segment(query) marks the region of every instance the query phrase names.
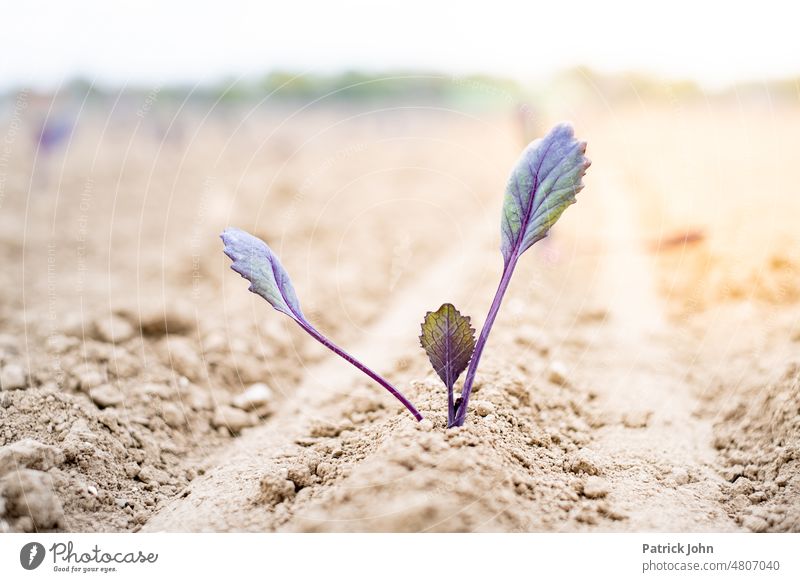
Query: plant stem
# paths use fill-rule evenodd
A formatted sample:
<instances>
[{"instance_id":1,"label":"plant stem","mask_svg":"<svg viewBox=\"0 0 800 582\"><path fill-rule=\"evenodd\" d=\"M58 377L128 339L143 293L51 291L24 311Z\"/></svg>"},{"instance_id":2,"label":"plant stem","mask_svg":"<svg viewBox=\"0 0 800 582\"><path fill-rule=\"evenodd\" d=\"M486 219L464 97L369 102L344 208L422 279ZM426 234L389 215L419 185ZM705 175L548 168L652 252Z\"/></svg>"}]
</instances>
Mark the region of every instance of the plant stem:
<instances>
[{"instance_id":1,"label":"plant stem","mask_svg":"<svg viewBox=\"0 0 800 582\"><path fill-rule=\"evenodd\" d=\"M454 393L453 386L451 383L448 387L448 426L450 426L454 419L455 412L454 397Z\"/></svg>"},{"instance_id":2,"label":"plant stem","mask_svg":"<svg viewBox=\"0 0 800 582\"><path fill-rule=\"evenodd\" d=\"M305 331L324 346L332 351L377 382L394 396L410 411L417 421L421 421L424 418L414 406L400 391L393 387L390 383L352 356L334 344L307 322L303 320L298 322Z\"/></svg>"},{"instance_id":3,"label":"plant stem","mask_svg":"<svg viewBox=\"0 0 800 582\"><path fill-rule=\"evenodd\" d=\"M517 259L515 258L505 265L502 277L479 337L468 368L462 392L461 401L454 419L448 422L448 428L464 425L468 403L481 356L490 332L511 279Z\"/></svg>"}]
</instances>

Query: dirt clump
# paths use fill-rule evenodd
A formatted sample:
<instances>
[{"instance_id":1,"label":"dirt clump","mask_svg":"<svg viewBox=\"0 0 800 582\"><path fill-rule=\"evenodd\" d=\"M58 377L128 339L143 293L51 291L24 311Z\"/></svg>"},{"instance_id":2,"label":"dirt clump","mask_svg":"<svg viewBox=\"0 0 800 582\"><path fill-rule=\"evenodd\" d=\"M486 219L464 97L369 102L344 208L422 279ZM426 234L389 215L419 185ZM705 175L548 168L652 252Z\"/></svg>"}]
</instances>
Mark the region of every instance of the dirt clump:
<instances>
[{"instance_id":1,"label":"dirt clump","mask_svg":"<svg viewBox=\"0 0 800 582\"><path fill-rule=\"evenodd\" d=\"M314 420L292 448L277 456L260 480L260 492L253 501L257 511L267 512L275 530L306 531L518 531L571 529L589 521L596 523L619 518L600 494L584 496L584 468L595 474L599 470L589 461L580 461L590 440L581 416L589 414L590 404L584 395L567 387L554 395L548 385L528 389L520 378L495 373L476 384L474 413L464 427L447 430L442 386L432 380L414 382L411 392L422 409L430 411L420 424L402 414L384 410L382 400L369 391L355 395L359 406L341 407L342 417L337 421Z\"/></svg>"},{"instance_id":2,"label":"dirt clump","mask_svg":"<svg viewBox=\"0 0 800 582\"><path fill-rule=\"evenodd\" d=\"M715 445L719 450L723 465L723 474L730 483L724 499L728 511L747 529L757 532L800 532L800 507L797 502L800 497L800 366L794 364L789 366L780 380L766 387L758 384L736 395L733 403L723 413L715 425Z\"/></svg>"},{"instance_id":3,"label":"dirt clump","mask_svg":"<svg viewBox=\"0 0 800 582\"><path fill-rule=\"evenodd\" d=\"M79 324L76 329L93 331L83 342L74 337L75 329L53 335L30 354L33 367L22 383L12 364L5 363L4 389L0 394L0 528L4 531L127 531L139 529L153 510L185 488L196 475L206 448L216 447L270 415L272 403L263 385L238 395L238 409L230 405L236 394L193 382L183 372L202 380L200 352L190 337L144 337L136 321L114 314ZM21 349L4 347L3 358L24 361ZM168 328L187 329L188 324L176 322L168 318ZM148 333L158 328L151 320Z\"/></svg>"}]
</instances>

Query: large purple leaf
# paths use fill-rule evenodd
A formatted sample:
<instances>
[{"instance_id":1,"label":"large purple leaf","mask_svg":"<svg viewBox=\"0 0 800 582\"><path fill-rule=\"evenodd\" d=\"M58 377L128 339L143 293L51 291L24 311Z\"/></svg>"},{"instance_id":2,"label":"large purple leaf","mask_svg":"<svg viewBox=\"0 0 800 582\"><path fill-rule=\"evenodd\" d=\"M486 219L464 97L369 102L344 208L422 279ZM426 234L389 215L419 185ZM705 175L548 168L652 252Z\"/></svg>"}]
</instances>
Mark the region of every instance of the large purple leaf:
<instances>
[{"instance_id":1,"label":"large purple leaf","mask_svg":"<svg viewBox=\"0 0 800 582\"><path fill-rule=\"evenodd\" d=\"M518 260L522 253L547 235L550 229L568 206L575 202L577 193L583 188L582 179L591 162L585 157L586 143L575 139L572 127L568 124L559 124L544 137L531 143L525 150L513 169L507 184L502 213L501 228L501 250L505 262L502 277L472 355L454 417L448 420L448 426L462 426L465 421L469 399L481 357L504 296L508 288Z\"/></svg>"},{"instance_id":2,"label":"large purple leaf","mask_svg":"<svg viewBox=\"0 0 800 582\"><path fill-rule=\"evenodd\" d=\"M231 268L251 283L249 290L265 299L277 310L291 317L313 338L374 380L398 399L414 416L418 420L422 420L422 415L404 395L381 376L336 345L312 326L303 316L298 299L288 274L278 259L265 242L248 233L236 228L228 228L221 235L224 245L224 252L233 261Z\"/></svg>"},{"instance_id":3,"label":"large purple leaf","mask_svg":"<svg viewBox=\"0 0 800 582\"><path fill-rule=\"evenodd\" d=\"M512 171L507 184L502 213L501 230L501 248L506 264L516 260L526 250L535 243L545 237L566 208L576 201L576 195L583 187L582 178L591 161L585 157L586 143L575 140L572 126L563 122L554 128L545 137L531 143L524 151Z\"/></svg>"},{"instance_id":4,"label":"large purple leaf","mask_svg":"<svg viewBox=\"0 0 800 582\"><path fill-rule=\"evenodd\" d=\"M298 321L305 321L294 288L288 275L278 258L262 240L246 232L236 228L227 228L221 235L224 245L224 252L233 261L231 268L250 282L249 290L267 300L274 308Z\"/></svg>"}]
</instances>

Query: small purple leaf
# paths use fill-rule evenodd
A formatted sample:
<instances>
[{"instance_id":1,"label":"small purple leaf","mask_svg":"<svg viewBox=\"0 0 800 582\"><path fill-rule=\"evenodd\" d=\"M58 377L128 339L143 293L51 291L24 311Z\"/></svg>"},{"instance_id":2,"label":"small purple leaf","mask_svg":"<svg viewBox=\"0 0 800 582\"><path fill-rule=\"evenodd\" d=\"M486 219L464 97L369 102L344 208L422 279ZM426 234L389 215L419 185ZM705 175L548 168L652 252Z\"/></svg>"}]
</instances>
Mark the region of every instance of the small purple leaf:
<instances>
[{"instance_id":1,"label":"small purple leaf","mask_svg":"<svg viewBox=\"0 0 800 582\"><path fill-rule=\"evenodd\" d=\"M435 312L428 312L421 326L420 344L426 352L434 369L448 388L452 388L461 372L466 368L472 354L475 344L475 331L470 324L470 318L464 316L451 304L445 303Z\"/></svg>"},{"instance_id":2,"label":"small purple leaf","mask_svg":"<svg viewBox=\"0 0 800 582\"><path fill-rule=\"evenodd\" d=\"M467 366L472 355L475 345L475 331L471 326L469 317L462 316L452 304L445 303L435 312L428 312L421 326L420 344L426 352L434 369L446 386L448 391L448 422L452 421L456 410L453 398L453 387L459 376Z\"/></svg>"}]
</instances>

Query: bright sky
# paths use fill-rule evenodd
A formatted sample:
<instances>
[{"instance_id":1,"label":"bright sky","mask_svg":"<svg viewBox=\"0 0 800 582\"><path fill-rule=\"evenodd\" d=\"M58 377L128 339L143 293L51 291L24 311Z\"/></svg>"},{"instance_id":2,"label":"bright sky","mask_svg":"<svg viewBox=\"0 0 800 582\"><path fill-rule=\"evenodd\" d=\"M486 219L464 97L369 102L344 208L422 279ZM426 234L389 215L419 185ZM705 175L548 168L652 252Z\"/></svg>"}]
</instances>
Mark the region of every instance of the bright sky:
<instances>
[{"instance_id":1,"label":"bright sky","mask_svg":"<svg viewBox=\"0 0 800 582\"><path fill-rule=\"evenodd\" d=\"M480 3L403 0L390 2L343 0L301 1L234 0L202 1L17 0L4 3L0 41L0 88L25 84L47 88L78 75L106 84L213 81L241 74L259 75L277 68L312 71L422 69L454 73L480 72L518 77L522 81L539 79L565 67L582 64L604 71L634 70L672 77L690 77L713 89L738 80L761 80L800 74L800 8L775 0L742 3L695 0L672 0L657 4L643 0L521 0L486 0Z\"/></svg>"}]
</instances>

